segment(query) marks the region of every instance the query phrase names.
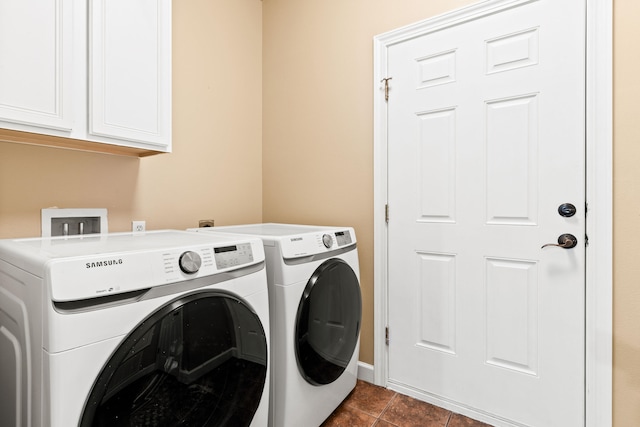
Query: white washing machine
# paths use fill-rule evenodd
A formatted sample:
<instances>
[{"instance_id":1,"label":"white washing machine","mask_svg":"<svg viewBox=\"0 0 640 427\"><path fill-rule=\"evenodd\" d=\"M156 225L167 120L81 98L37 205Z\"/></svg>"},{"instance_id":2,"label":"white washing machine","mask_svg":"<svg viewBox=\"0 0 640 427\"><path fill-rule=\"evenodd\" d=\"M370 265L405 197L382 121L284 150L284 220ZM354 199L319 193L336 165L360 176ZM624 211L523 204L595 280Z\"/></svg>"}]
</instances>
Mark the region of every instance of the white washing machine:
<instances>
[{"instance_id":1,"label":"white washing machine","mask_svg":"<svg viewBox=\"0 0 640 427\"><path fill-rule=\"evenodd\" d=\"M109 426L266 426L268 421L269 381L269 311L263 246L260 239L192 233L184 231L158 231L138 234L124 233L69 237L0 240L0 412L3 426L30 427Z\"/></svg>"},{"instance_id":2,"label":"white washing machine","mask_svg":"<svg viewBox=\"0 0 640 427\"><path fill-rule=\"evenodd\" d=\"M351 227L327 227L268 223L238 226L192 229L201 233L219 232L260 237L264 243L267 266L271 320L272 378L270 425L276 427L303 426L308 427L319 426L356 386L362 306L359 279L359 266L355 232Z\"/></svg>"}]
</instances>

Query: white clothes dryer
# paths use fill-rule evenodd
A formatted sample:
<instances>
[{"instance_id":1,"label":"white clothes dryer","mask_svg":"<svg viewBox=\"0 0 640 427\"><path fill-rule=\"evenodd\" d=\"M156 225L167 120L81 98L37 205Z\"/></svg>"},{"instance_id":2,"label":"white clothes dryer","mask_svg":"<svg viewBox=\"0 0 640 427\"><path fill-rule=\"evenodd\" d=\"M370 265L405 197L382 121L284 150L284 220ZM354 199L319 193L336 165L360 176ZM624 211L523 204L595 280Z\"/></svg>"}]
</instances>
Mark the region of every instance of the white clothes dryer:
<instances>
[{"instance_id":1,"label":"white clothes dryer","mask_svg":"<svg viewBox=\"0 0 640 427\"><path fill-rule=\"evenodd\" d=\"M172 231L121 233L51 238L0 240L0 412L3 426L30 427L107 426L266 426L268 422L269 380L269 312L263 244L259 239Z\"/></svg>"},{"instance_id":2,"label":"white clothes dryer","mask_svg":"<svg viewBox=\"0 0 640 427\"><path fill-rule=\"evenodd\" d=\"M260 237L264 243L268 277L271 325L271 356L272 363L270 425L274 427L303 426L308 427L319 426L356 386L359 349L362 306L355 231L349 227L332 227L266 223L237 226L191 229L201 233L219 232Z\"/></svg>"}]
</instances>

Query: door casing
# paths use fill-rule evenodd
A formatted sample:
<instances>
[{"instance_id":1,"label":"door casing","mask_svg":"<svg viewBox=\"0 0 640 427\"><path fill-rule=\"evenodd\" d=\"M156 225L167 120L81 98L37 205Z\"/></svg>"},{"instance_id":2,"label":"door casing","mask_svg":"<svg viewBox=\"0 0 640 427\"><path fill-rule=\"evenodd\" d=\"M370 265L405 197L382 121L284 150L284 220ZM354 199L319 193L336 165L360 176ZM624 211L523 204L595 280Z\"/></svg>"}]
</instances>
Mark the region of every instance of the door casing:
<instances>
[{"instance_id":1,"label":"door casing","mask_svg":"<svg viewBox=\"0 0 640 427\"><path fill-rule=\"evenodd\" d=\"M612 426L612 297L613 291L612 268L613 191L612 184L613 167L612 106L613 0L585 0L587 9L586 42L586 199L588 204L586 228L589 244L586 255L586 327L585 418L587 427ZM385 343L385 329L388 323L387 288L387 230L385 207L387 200L387 116L383 79L391 76L386 76L387 48L391 45L508 8L538 0L488 0L376 36L374 40L374 275L374 382L385 387L388 377L388 350Z\"/></svg>"}]
</instances>

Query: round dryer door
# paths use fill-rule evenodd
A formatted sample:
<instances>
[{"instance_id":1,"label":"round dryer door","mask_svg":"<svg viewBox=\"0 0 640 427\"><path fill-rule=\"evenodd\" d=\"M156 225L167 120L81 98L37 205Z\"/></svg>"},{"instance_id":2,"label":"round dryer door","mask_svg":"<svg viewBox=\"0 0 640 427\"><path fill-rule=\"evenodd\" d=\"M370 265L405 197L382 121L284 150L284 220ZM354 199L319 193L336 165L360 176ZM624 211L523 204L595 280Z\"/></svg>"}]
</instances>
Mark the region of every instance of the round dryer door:
<instances>
[{"instance_id":1,"label":"round dryer door","mask_svg":"<svg viewBox=\"0 0 640 427\"><path fill-rule=\"evenodd\" d=\"M244 302L231 295L214 292L201 292L179 298L161 308L145 320L128 336L114 353L95 382L91 393L85 405L81 426L102 426L106 427L129 426L249 426L260 402L266 379L268 349L264 330L258 317Z\"/></svg>"},{"instance_id":2,"label":"round dryer door","mask_svg":"<svg viewBox=\"0 0 640 427\"><path fill-rule=\"evenodd\" d=\"M331 383L340 377L347 367L357 346L359 337L362 307L360 286L356 275L351 267L341 259L329 259L320 265L314 272L307 284L299 304L295 329L296 343L295 347L298 366L303 377L311 384L322 385Z\"/></svg>"}]
</instances>

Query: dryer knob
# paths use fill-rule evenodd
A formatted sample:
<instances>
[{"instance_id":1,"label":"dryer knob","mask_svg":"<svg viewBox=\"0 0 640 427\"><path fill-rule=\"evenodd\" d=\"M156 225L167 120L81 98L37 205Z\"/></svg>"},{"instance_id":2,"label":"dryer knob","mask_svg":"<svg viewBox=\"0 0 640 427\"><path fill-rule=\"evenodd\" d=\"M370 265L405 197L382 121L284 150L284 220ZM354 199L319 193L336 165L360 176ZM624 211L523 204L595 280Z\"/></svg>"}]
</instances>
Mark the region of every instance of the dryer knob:
<instances>
[{"instance_id":1,"label":"dryer knob","mask_svg":"<svg viewBox=\"0 0 640 427\"><path fill-rule=\"evenodd\" d=\"M182 254L179 259L179 264L180 268L184 273L189 274L194 274L198 272L201 266L202 262L200 255L196 252L192 251L187 251Z\"/></svg>"},{"instance_id":2,"label":"dryer knob","mask_svg":"<svg viewBox=\"0 0 640 427\"><path fill-rule=\"evenodd\" d=\"M328 234L324 234L322 238L322 241L325 247L330 249L333 244L333 240L332 236Z\"/></svg>"}]
</instances>

